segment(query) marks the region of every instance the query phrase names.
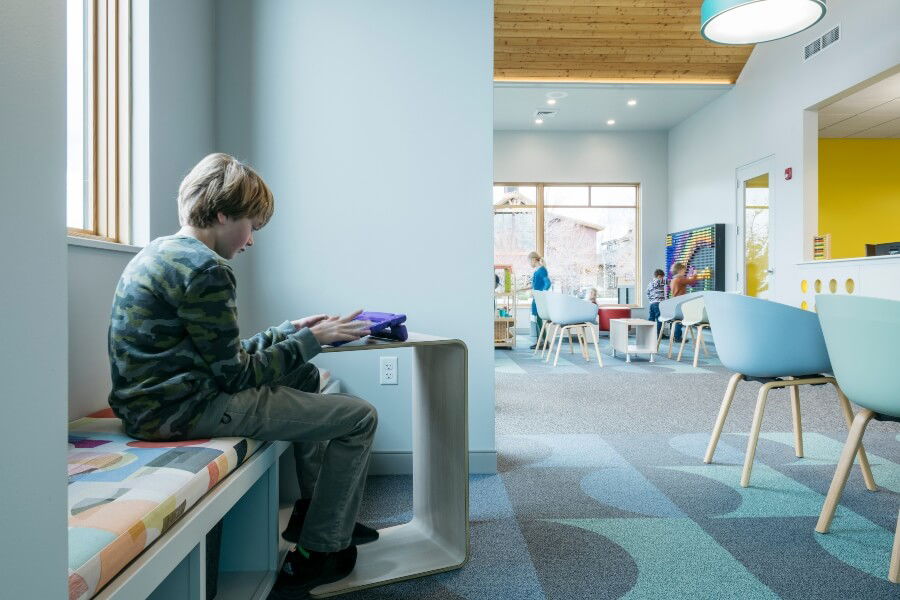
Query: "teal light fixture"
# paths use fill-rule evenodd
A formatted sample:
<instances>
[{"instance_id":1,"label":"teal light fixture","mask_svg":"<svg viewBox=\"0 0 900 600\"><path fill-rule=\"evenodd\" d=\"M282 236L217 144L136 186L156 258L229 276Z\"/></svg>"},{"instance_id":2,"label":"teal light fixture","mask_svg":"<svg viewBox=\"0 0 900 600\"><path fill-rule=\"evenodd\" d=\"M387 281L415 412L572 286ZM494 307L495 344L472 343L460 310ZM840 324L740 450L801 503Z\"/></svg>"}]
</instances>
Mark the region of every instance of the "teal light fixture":
<instances>
[{"instance_id":1,"label":"teal light fixture","mask_svg":"<svg viewBox=\"0 0 900 600\"><path fill-rule=\"evenodd\" d=\"M701 35L711 42L734 45L761 43L786 37L809 28L823 18L826 11L825 0L704 0L701 7Z\"/></svg>"}]
</instances>

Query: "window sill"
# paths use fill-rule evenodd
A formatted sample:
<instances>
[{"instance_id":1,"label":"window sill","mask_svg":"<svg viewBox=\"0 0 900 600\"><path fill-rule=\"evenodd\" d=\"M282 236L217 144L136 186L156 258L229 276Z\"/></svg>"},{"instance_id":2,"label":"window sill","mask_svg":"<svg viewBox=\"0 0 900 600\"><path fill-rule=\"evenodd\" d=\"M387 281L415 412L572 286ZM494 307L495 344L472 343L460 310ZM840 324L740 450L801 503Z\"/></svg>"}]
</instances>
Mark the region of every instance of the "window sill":
<instances>
[{"instance_id":1,"label":"window sill","mask_svg":"<svg viewBox=\"0 0 900 600\"><path fill-rule=\"evenodd\" d=\"M69 235L66 240L69 246L79 246L104 250L134 254L138 253L142 249L141 247L95 239L85 237L73 236Z\"/></svg>"}]
</instances>

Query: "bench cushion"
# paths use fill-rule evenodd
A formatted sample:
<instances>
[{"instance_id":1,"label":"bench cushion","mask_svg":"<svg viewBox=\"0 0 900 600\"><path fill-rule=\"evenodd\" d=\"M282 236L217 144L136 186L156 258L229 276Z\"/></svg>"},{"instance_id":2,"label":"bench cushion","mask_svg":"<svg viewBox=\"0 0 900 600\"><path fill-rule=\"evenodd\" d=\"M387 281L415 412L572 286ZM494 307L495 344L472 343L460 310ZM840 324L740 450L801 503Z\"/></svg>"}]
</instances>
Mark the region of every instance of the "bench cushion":
<instances>
[{"instance_id":1,"label":"bench cushion","mask_svg":"<svg viewBox=\"0 0 900 600\"><path fill-rule=\"evenodd\" d=\"M170 527L208 491L237 467L262 444L248 438L222 438L176 442L142 442L126 436L121 421L108 410L69 423L68 479L69 600L85 600L93 596L121 570Z\"/></svg>"}]
</instances>

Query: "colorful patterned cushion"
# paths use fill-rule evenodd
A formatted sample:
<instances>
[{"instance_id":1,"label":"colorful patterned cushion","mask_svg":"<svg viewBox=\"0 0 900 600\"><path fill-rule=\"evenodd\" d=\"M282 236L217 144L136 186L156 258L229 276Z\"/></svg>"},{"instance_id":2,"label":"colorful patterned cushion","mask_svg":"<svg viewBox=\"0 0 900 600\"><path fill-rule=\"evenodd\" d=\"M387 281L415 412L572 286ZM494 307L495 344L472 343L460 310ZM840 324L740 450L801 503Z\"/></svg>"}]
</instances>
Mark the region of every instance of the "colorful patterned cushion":
<instances>
[{"instance_id":1,"label":"colorful patterned cushion","mask_svg":"<svg viewBox=\"0 0 900 600\"><path fill-rule=\"evenodd\" d=\"M121 570L170 527L209 490L236 468L262 444L248 438L222 438L176 442L141 442L125 435L122 423L108 410L69 423L68 493L69 600L85 600L92 597Z\"/></svg>"}]
</instances>

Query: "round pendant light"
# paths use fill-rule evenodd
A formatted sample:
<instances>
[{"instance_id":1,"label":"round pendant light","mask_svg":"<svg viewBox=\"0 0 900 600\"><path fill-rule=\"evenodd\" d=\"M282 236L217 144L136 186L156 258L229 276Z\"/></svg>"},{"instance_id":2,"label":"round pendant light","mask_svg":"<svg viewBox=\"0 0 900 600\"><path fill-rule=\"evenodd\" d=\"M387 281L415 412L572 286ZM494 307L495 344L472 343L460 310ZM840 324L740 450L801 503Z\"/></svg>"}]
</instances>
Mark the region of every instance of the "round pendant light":
<instances>
[{"instance_id":1,"label":"round pendant light","mask_svg":"<svg viewBox=\"0 0 900 600\"><path fill-rule=\"evenodd\" d=\"M809 28L824 17L826 10L825 0L704 0L701 7L701 33L704 38L715 43L736 45L766 42L786 37Z\"/></svg>"}]
</instances>

